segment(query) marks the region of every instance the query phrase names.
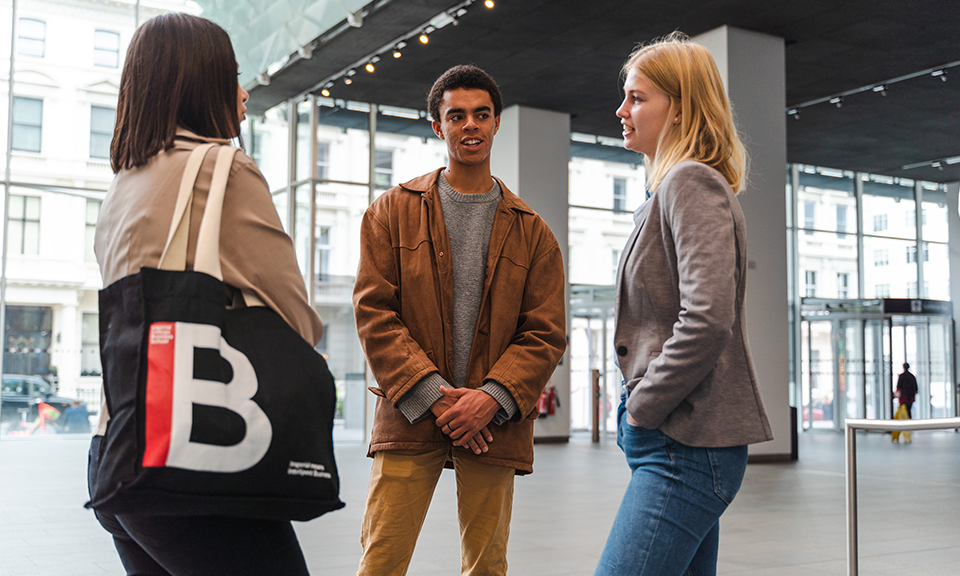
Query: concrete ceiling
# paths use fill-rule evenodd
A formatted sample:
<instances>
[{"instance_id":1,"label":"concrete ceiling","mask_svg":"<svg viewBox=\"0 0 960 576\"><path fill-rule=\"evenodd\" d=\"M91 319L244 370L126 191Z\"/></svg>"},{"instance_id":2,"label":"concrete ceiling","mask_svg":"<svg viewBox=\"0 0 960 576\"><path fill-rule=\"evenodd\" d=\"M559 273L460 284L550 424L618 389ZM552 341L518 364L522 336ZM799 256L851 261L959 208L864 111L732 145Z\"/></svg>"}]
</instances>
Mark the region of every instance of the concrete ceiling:
<instances>
[{"instance_id":1,"label":"concrete ceiling","mask_svg":"<svg viewBox=\"0 0 960 576\"><path fill-rule=\"evenodd\" d=\"M785 38L787 106L784 114L788 135L788 161L939 182L960 180L960 163L903 168L960 155L960 67L947 69L945 81L928 73L890 85L885 96L870 90L846 96L840 108L825 102L801 108L798 120L786 115L787 108L960 61L960 3L954 0L497 0L493 10L473 2L458 23L434 31L427 46L412 37L399 60L387 52L372 75L359 68L348 87L338 78L331 89L333 98L425 110L425 96L434 79L448 67L465 62L485 68L500 83L505 102L570 113L572 131L619 138L620 126L614 114L620 98L618 68L635 45L678 29L693 36L725 24ZM252 112L261 112L289 98L312 91L319 92L323 83L400 37L419 30L431 17L463 3L449 0L381 0L367 5L362 27L339 26L336 31L313 41L312 58L292 57L267 85L250 88Z\"/></svg>"}]
</instances>

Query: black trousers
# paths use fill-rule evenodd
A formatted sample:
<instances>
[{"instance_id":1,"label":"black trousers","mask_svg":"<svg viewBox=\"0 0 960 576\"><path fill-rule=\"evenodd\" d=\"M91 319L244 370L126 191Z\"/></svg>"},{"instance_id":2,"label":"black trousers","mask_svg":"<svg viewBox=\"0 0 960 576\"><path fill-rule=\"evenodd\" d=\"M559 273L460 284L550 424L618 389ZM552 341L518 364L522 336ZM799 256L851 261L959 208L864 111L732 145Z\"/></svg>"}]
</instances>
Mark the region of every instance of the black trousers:
<instances>
[{"instance_id":1,"label":"black trousers","mask_svg":"<svg viewBox=\"0 0 960 576\"><path fill-rule=\"evenodd\" d=\"M101 525L113 535L115 545L128 576L207 576L224 574L234 576L294 575L309 575L296 535L290 522L206 516L179 517L175 516L115 515L96 512L96 516ZM90 447L88 463L88 484L91 494L97 483L97 472L102 436L94 436Z\"/></svg>"}]
</instances>

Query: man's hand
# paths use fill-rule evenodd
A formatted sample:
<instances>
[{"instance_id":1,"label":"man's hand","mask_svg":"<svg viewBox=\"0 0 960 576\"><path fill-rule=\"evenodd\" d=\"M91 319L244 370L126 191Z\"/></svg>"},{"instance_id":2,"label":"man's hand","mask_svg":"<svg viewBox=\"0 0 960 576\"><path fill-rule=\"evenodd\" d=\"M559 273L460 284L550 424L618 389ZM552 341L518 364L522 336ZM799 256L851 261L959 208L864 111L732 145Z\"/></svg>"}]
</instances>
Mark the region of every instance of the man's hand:
<instances>
[{"instance_id":1,"label":"man's hand","mask_svg":"<svg viewBox=\"0 0 960 576\"><path fill-rule=\"evenodd\" d=\"M444 396L433 405L436 406L448 399L454 402L453 406L446 409L437 419L437 424L447 435L453 439L455 446L462 446L472 450L477 454L488 451L487 442L491 442L493 438L487 427L489 423L500 408L499 403L491 396L485 392L479 390L462 388L454 389L447 389L442 389Z\"/></svg>"}]
</instances>

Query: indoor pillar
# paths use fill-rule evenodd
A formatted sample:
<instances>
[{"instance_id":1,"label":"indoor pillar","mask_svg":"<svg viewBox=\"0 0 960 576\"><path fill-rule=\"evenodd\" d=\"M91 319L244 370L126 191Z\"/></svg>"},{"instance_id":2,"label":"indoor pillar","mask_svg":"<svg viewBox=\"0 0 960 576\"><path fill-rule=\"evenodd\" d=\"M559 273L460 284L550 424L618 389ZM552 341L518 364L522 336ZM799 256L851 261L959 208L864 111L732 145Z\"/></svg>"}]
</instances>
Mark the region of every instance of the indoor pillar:
<instances>
[{"instance_id":1,"label":"indoor pillar","mask_svg":"<svg viewBox=\"0 0 960 576\"><path fill-rule=\"evenodd\" d=\"M954 348L953 353L955 386L960 378L960 349L957 345L960 341L960 336L957 332L957 327L960 322L960 215L958 197L960 193L960 182L953 182L947 184L948 251L949 267L949 288L950 300L953 304L954 332Z\"/></svg>"},{"instance_id":2,"label":"indoor pillar","mask_svg":"<svg viewBox=\"0 0 960 576\"><path fill-rule=\"evenodd\" d=\"M502 180L509 189L517 194L541 216L552 230L560 246L566 271L569 267L568 250L568 182L570 151L570 123L568 114L519 106L513 106L502 111L500 128L494 140L491 164L493 174ZM566 441L570 434L570 365L568 348L550 381L555 386L560 403L555 415L538 419L535 424L535 438L539 441ZM569 284L568 273L565 282L566 321L568 336L570 331Z\"/></svg>"},{"instance_id":3,"label":"indoor pillar","mask_svg":"<svg viewBox=\"0 0 960 576\"><path fill-rule=\"evenodd\" d=\"M749 446L752 459L789 459L791 452L791 415L789 401L789 339L785 193L786 171L785 59L783 39L754 32L724 26L692 38L710 50L717 64L749 155L748 187L739 197L747 223L747 252L748 280L746 298L746 314L751 351L757 371L761 393L774 435L774 441Z\"/></svg>"}]
</instances>

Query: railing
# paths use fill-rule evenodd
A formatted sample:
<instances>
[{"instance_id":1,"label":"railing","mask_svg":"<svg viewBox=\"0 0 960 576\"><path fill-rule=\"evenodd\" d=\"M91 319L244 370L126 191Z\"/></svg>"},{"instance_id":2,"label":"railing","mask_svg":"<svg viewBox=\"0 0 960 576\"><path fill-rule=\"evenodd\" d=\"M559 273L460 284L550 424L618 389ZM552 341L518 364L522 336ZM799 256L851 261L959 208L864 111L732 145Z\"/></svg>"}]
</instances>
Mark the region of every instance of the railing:
<instances>
[{"instance_id":1,"label":"railing","mask_svg":"<svg viewBox=\"0 0 960 576\"><path fill-rule=\"evenodd\" d=\"M848 576L859 576L858 557L857 489L856 462L856 430L891 431L907 431L960 429L960 418L937 418L939 419L900 420L846 419L845 435L846 439L846 472L847 538Z\"/></svg>"}]
</instances>

